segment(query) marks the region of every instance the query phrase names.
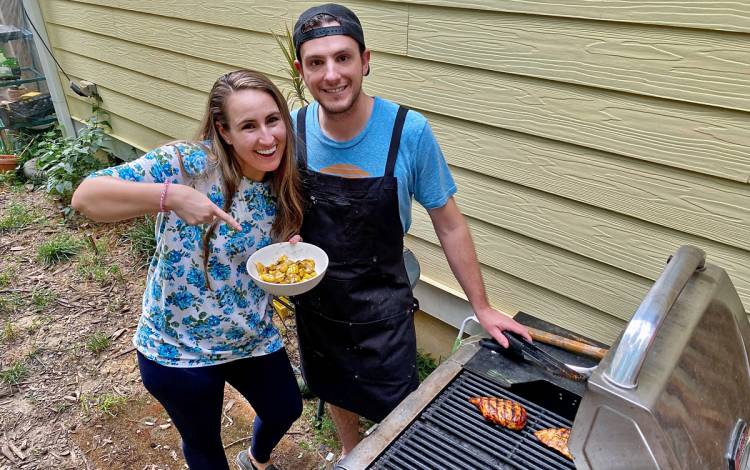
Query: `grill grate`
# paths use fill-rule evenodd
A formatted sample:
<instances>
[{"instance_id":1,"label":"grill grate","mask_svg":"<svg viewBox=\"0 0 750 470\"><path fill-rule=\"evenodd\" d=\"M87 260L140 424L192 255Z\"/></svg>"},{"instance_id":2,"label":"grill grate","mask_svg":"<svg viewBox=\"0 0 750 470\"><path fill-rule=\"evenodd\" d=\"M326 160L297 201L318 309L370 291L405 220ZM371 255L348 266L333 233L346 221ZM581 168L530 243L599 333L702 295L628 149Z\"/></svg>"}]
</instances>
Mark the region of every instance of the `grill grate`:
<instances>
[{"instance_id":1,"label":"grill grate","mask_svg":"<svg viewBox=\"0 0 750 470\"><path fill-rule=\"evenodd\" d=\"M536 430L553 427L571 427L573 422L512 393L484 377L464 369L457 376L392 443L369 468L373 470L434 470L527 469L568 469L575 470L575 465L557 452L541 444L532 433ZM527 424L521 432L513 431L485 421L480 412L467 399L471 396L495 396L513 400L522 404L527 410ZM554 385L550 385L550 393L554 393Z\"/></svg>"}]
</instances>

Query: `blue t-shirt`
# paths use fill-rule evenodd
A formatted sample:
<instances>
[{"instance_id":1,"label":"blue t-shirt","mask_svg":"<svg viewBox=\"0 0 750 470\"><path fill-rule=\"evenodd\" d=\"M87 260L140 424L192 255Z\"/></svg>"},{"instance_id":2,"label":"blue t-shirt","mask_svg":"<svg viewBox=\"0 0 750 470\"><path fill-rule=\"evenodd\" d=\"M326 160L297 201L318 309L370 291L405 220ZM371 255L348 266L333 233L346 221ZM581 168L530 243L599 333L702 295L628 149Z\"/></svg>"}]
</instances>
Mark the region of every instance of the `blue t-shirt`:
<instances>
[{"instance_id":1,"label":"blue t-shirt","mask_svg":"<svg viewBox=\"0 0 750 470\"><path fill-rule=\"evenodd\" d=\"M306 114L307 151L308 167L314 171L348 177L360 177L383 176L387 160L391 137L398 108L398 104L375 96L372 114L364 129L351 140L342 142L331 139L322 132L318 117L319 106L317 102L311 103ZM456 191L456 186L442 152L425 117L411 109L406 116L394 173L398 181L399 208L404 234L408 231L411 221L411 203L412 197L428 210L443 207ZM291 112L296 127L297 112Z\"/></svg>"},{"instance_id":2,"label":"blue t-shirt","mask_svg":"<svg viewBox=\"0 0 750 470\"><path fill-rule=\"evenodd\" d=\"M148 270L141 315L133 341L139 352L149 359L166 366L185 367L213 365L248 357L269 354L283 347L280 336L272 321L273 310L269 295L258 287L247 272L245 262L253 252L272 243L270 232L276 212L276 200L271 193L270 183L252 181L243 177L228 212L242 225L242 231L236 231L223 222L219 224L212 239L208 263L208 275L212 289L206 285L203 263L202 238L205 225L188 225L173 212L158 214L155 228L157 248ZM216 165L210 162L204 149L200 145L179 143L162 146L129 163L96 172L89 177L107 176L137 182L188 184L204 194L221 208L224 203L221 174ZM181 169L177 149L181 155L185 174Z\"/></svg>"}]
</instances>

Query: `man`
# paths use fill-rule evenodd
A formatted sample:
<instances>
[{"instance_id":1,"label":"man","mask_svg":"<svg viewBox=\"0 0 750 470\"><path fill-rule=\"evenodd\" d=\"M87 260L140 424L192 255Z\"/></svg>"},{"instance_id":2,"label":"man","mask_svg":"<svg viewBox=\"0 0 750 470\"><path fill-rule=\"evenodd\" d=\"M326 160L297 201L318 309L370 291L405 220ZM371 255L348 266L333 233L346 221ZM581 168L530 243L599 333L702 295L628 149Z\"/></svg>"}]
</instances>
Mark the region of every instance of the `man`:
<instances>
[{"instance_id":1,"label":"man","mask_svg":"<svg viewBox=\"0 0 750 470\"><path fill-rule=\"evenodd\" d=\"M301 233L304 240L319 246L330 255L329 271L319 286L295 300L303 373L311 390L328 403L345 455L359 442L358 415L380 422L401 400L418 386L412 294L403 261L403 238L410 225L412 196L427 209L450 265L483 327L505 347L508 343L501 331L512 330L530 339L527 328L489 306L470 232L452 197L457 190L442 153L424 116L389 101L363 93L362 80L370 72L370 51L366 48L361 25L355 13L340 5L328 4L312 8L301 14L294 28L294 41L298 60L294 63L315 101L295 114L298 141L298 157L306 168L302 173L309 202Z\"/></svg>"}]
</instances>

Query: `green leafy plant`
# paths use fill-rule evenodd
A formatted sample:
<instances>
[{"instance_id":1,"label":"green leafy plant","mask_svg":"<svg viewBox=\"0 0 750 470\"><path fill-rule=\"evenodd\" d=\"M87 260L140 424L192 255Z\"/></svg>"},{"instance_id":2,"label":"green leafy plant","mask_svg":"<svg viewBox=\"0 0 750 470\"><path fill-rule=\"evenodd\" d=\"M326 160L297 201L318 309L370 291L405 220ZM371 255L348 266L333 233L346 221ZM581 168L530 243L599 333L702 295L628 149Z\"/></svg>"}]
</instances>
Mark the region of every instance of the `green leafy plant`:
<instances>
[{"instance_id":1,"label":"green leafy plant","mask_svg":"<svg viewBox=\"0 0 750 470\"><path fill-rule=\"evenodd\" d=\"M75 189L85 177L93 171L109 166L110 162L110 156L106 149L106 132L112 128L108 115L101 106L101 99L98 95L94 95L92 105L92 116L85 122L85 126L75 137L71 136L66 138L61 135L46 135L39 143L35 150L38 154L37 168L42 171L47 179L46 187L49 194L59 198L68 204ZM70 216L73 211L68 205L63 211L66 217Z\"/></svg>"},{"instance_id":2,"label":"green leafy plant","mask_svg":"<svg viewBox=\"0 0 750 470\"><path fill-rule=\"evenodd\" d=\"M438 362L427 353L419 351L417 354L417 369L420 383L433 371L437 368Z\"/></svg>"},{"instance_id":3,"label":"green leafy plant","mask_svg":"<svg viewBox=\"0 0 750 470\"><path fill-rule=\"evenodd\" d=\"M285 34L281 35L276 33L271 32L280 49L281 49L287 64L286 71L291 80L293 90L288 93L286 97L287 102L291 104L299 102L301 106L307 105L308 101L305 96L305 85L301 76L294 65L296 58L296 50L294 46L293 38L288 26L285 26Z\"/></svg>"},{"instance_id":4,"label":"green leafy plant","mask_svg":"<svg viewBox=\"0 0 750 470\"><path fill-rule=\"evenodd\" d=\"M11 188L16 188L22 183L17 176L15 172L11 171L9 172L0 172L0 186L11 186Z\"/></svg>"},{"instance_id":5,"label":"green leafy plant","mask_svg":"<svg viewBox=\"0 0 750 470\"><path fill-rule=\"evenodd\" d=\"M122 239L130 244L131 249L142 262L140 267L144 267L148 265L156 249L155 228L155 219L151 216L145 216L142 218L136 219L132 226L123 234Z\"/></svg>"},{"instance_id":6,"label":"green leafy plant","mask_svg":"<svg viewBox=\"0 0 750 470\"><path fill-rule=\"evenodd\" d=\"M23 165L26 162L41 155L46 150L46 143L57 140L62 139L62 131L58 125L41 131L30 129L21 129L14 135L16 149L20 149L17 153L19 164Z\"/></svg>"},{"instance_id":7,"label":"green leafy plant","mask_svg":"<svg viewBox=\"0 0 750 470\"><path fill-rule=\"evenodd\" d=\"M77 255L82 247L81 241L69 234L58 234L58 235L41 244L38 249L37 258L44 264L48 266L71 258Z\"/></svg>"},{"instance_id":8,"label":"green leafy plant","mask_svg":"<svg viewBox=\"0 0 750 470\"><path fill-rule=\"evenodd\" d=\"M104 333L100 332L96 332L91 336L89 337L86 343L86 349L96 355L100 354L102 352L108 348L111 344L111 339Z\"/></svg>"},{"instance_id":9,"label":"green leafy plant","mask_svg":"<svg viewBox=\"0 0 750 470\"><path fill-rule=\"evenodd\" d=\"M48 192L68 203L74 191L81 181L93 171L109 166L108 154L104 152L105 158L99 151L103 149L103 144L109 124L105 125L92 118L76 137L65 138L61 137L43 142L40 146L41 151L37 165L40 170L44 172L47 179L46 187Z\"/></svg>"},{"instance_id":10,"label":"green leafy plant","mask_svg":"<svg viewBox=\"0 0 750 470\"><path fill-rule=\"evenodd\" d=\"M28 369L24 362L20 361L16 361L8 368L0 371L0 381L1 381L9 385L18 385L28 374Z\"/></svg>"}]
</instances>

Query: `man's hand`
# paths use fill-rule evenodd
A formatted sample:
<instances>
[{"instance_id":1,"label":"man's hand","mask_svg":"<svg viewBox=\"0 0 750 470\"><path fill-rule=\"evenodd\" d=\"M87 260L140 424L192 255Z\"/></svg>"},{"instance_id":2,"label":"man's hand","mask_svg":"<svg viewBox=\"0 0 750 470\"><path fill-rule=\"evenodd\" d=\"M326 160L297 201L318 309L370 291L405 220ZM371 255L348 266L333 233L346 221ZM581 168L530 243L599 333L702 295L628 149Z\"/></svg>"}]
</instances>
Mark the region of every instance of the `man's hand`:
<instances>
[{"instance_id":1,"label":"man's hand","mask_svg":"<svg viewBox=\"0 0 750 470\"><path fill-rule=\"evenodd\" d=\"M476 312L476 315L484 329L501 345L507 348L509 345L507 338L501 332L508 330L519 334L525 338L530 342L533 341L527 327L519 323L512 318L490 307L486 308Z\"/></svg>"}]
</instances>

